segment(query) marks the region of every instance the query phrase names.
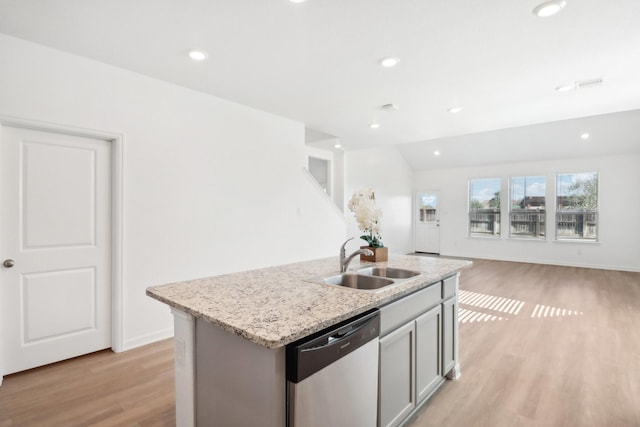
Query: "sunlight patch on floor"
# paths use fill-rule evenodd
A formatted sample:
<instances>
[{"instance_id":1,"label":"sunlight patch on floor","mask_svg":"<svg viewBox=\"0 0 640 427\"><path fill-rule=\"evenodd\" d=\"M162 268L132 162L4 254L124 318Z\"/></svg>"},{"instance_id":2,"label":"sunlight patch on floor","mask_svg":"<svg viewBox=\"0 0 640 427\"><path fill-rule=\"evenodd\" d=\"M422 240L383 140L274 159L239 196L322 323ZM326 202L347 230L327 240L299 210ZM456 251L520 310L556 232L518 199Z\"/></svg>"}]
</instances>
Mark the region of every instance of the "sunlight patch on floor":
<instances>
[{"instance_id":1,"label":"sunlight patch on floor","mask_svg":"<svg viewBox=\"0 0 640 427\"><path fill-rule=\"evenodd\" d=\"M537 304L534 309L532 315L531 313L531 318L561 317L574 316L578 316L583 315L583 312L579 312L574 310L569 310L567 309L548 306Z\"/></svg>"},{"instance_id":2,"label":"sunlight patch on floor","mask_svg":"<svg viewBox=\"0 0 640 427\"><path fill-rule=\"evenodd\" d=\"M486 322L500 320L509 320L503 315L510 315L517 316L521 311L525 305L525 301L464 290L459 290L459 304L472 307L474 309L464 308L460 308L458 314L458 320L462 323ZM574 316L581 316L584 312L540 304L536 304L530 317L531 319L560 318ZM495 314L487 313L487 311L495 312Z\"/></svg>"},{"instance_id":3,"label":"sunlight patch on floor","mask_svg":"<svg viewBox=\"0 0 640 427\"><path fill-rule=\"evenodd\" d=\"M517 300L508 298L473 292L464 290L459 290L459 302L462 304L469 305L475 307L496 311L503 313L517 315L525 304L524 301Z\"/></svg>"},{"instance_id":4,"label":"sunlight patch on floor","mask_svg":"<svg viewBox=\"0 0 640 427\"><path fill-rule=\"evenodd\" d=\"M458 321L461 323L465 323L484 322L506 320L502 317L495 315L462 308L460 308L458 312Z\"/></svg>"}]
</instances>

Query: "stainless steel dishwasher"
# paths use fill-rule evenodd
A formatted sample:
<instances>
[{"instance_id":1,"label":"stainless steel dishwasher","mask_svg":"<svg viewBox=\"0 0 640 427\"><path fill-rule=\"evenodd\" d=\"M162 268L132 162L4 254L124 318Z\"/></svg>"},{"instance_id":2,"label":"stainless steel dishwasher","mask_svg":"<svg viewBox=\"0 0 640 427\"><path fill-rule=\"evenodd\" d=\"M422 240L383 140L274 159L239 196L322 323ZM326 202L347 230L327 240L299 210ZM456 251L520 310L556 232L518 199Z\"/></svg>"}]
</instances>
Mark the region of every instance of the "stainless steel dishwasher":
<instances>
[{"instance_id":1,"label":"stainless steel dishwasher","mask_svg":"<svg viewBox=\"0 0 640 427\"><path fill-rule=\"evenodd\" d=\"M377 423L378 405L379 311L374 310L341 323L288 346L286 351L288 408L287 423L288 427L374 427Z\"/></svg>"}]
</instances>

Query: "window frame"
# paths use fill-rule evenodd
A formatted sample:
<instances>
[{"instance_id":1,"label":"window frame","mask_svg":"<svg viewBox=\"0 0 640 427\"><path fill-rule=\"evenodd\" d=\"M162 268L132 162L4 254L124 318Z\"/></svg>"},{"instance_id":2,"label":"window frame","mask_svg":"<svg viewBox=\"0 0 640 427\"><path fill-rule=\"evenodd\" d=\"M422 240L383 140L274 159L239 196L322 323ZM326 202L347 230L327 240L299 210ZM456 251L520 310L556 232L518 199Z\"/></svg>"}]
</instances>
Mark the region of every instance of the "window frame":
<instances>
[{"instance_id":1,"label":"window frame","mask_svg":"<svg viewBox=\"0 0 640 427\"><path fill-rule=\"evenodd\" d=\"M477 238L502 239L502 216L503 212L502 207L502 199L504 195L502 189L503 181L501 177L487 177L485 178L474 178L468 179L467 202L467 236L473 238ZM497 179L500 196L499 197L499 202L500 206L497 213L494 212L493 228L497 222L498 233L473 232L471 222L472 224L472 210L471 206L472 202L472 185L474 181L491 181ZM495 221L496 217L498 221Z\"/></svg>"},{"instance_id":2,"label":"window frame","mask_svg":"<svg viewBox=\"0 0 640 427\"><path fill-rule=\"evenodd\" d=\"M508 236L509 239L519 240L540 241L546 241L548 233L548 219L547 186L548 176L541 174L521 174L523 175L511 176L508 177L508 201L509 201L507 214L509 231ZM544 178L544 207L543 212L540 216L540 209L529 209L523 208L522 212L531 211L537 211L539 216L543 221L538 221L538 224L542 223L544 226L544 232L541 236L538 230L538 235L514 234L512 229L513 215L514 213L512 199L513 182L514 178L524 178L524 185L526 189L527 178Z\"/></svg>"},{"instance_id":3,"label":"window frame","mask_svg":"<svg viewBox=\"0 0 640 427\"><path fill-rule=\"evenodd\" d=\"M600 239L600 178L600 172L597 170L593 170L586 172L557 172L555 175L554 204L554 233L556 242L569 243L599 243ZM560 210L558 201L559 193L560 176L565 175L583 175L586 174L595 174L596 180L596 192L595 196L596 202L596 207L595 212L588 212L595 214L595 237L591 238L579 237L573 237L559 236L558 232L559 228L559 216L562 211ZM584 217L582 219L583 226L582 230L584 235Z\"/></svg>"}]
</instances>

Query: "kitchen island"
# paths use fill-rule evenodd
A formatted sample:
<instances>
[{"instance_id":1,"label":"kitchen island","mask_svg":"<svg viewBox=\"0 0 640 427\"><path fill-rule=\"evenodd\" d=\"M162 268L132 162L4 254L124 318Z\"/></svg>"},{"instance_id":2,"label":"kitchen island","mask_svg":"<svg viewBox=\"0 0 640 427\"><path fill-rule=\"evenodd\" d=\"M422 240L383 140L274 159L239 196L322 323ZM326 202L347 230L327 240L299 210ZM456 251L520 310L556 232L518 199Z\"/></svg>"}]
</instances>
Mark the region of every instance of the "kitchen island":
<instances>
[{"instance_id":1,"label":"kitchen island","mask_svg":"<svg viewBox=\"0 0 640 427\"><path fill-rule=\"evenodd\" d=\"M456 277L461 270L472 263L468 261L416 256L391 255L388 262L375 264L416 271L419 275L375 292L370 292L310 282L310 278L330 274L338 270L338 258L330 258L188 281L147 288L147 295L171 306L175 318L176 372L176 414L178 426L207 425L238 425L284 426L286 418L285 346L293 342L372 309L386 306L451 277ZM455 365L448 375L459 376L458 354L453 354ZM354 261L349 270L356 270L372 264ZM452 342L452 348L457 352L457 342ZM452 307L457 313L457 302ZM457 321L454 334L457 338Z\"/></svg>"}]
</instances>

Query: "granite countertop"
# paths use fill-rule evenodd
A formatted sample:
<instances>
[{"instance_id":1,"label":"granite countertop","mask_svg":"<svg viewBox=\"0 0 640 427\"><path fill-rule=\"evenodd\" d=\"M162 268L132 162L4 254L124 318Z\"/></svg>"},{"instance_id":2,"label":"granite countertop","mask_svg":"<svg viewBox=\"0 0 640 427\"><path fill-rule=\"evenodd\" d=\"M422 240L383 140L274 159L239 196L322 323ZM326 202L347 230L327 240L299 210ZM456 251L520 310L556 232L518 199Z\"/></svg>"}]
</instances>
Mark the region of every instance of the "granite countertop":
<instances>
[{"instance_id":1,"label":"granite countertop","mask_svg":"<svg viewBox=\"0 0 640 427\"><path fill-rule=\"evenodd\" d=\"M375 263L376 266L390 266L422 272L416 277L403 280L401 285L391 287L375 293L365 292L343 287L313 283L306 280L315 276L337 273L339 266L337 257L310 261L150 287L146 291L147 295L177 309L209 322L267 348L278 348L373 308L383 305L451 275L473 264L469 261L442 258L402 255L389 255L389 262ZM350 264L349 271L375 264L354 260Z\"/></svg>"}]
</instances>

